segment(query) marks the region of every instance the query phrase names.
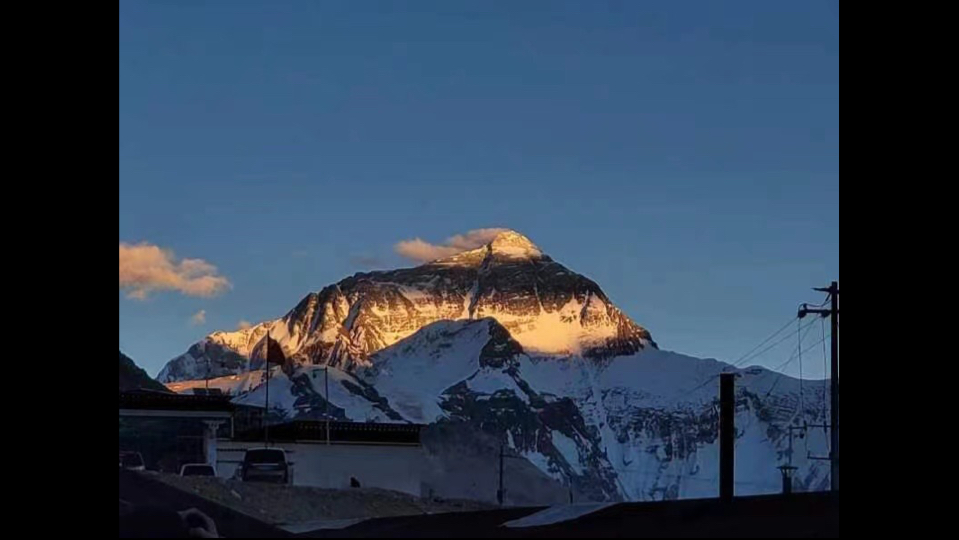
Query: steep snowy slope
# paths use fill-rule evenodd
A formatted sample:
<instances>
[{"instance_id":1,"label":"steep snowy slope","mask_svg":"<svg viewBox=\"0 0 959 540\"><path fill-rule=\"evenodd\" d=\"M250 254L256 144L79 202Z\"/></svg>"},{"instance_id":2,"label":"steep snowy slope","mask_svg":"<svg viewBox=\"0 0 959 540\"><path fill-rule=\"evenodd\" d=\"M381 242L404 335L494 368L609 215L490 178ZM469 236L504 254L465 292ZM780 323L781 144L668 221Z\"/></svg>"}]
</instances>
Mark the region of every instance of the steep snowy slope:
<instances>
[{"instance_id":1,"label":"steep snowy slope","mask_svg":"<svg viewBox=\"0 0 959 540\"><path fill-rule=\"evenodd\" d=\"M408 422L469 428L448 430L458 438L475 436L502 442L560 484L571 484L580 497L592 500L651 500L715 496L718 484L718 375L731 367L721 363L654 350L601 362L579 356L549 357L527 354L506 329L492 318L469 321L445 321L429 325L410 337L370 357L370 366L352 374L331 368L329 409L325 400L324 371L311 365L294 368L290 377L276 367L271 384L271 406L291 418L323 418L328 410L333 418L360 421ZM788 459L788 426L799 422L822 423L822 383L809 383L801 390L807 407L801 414L799 382L761 369L739 370L739 494L776 492L780 486L776 469ZM823 487L827 473L821 463L806 460L806 448L824 453L825 435L812 429L793 454L801 490ZM256 390L240 396L236 402L261 407L265 401L262 371L243 377L211 380L211 386ZM446 447L458 442L434 438L434 444ZM182 391L186 385L170 385Z\"/></svg>"}]
</instances>

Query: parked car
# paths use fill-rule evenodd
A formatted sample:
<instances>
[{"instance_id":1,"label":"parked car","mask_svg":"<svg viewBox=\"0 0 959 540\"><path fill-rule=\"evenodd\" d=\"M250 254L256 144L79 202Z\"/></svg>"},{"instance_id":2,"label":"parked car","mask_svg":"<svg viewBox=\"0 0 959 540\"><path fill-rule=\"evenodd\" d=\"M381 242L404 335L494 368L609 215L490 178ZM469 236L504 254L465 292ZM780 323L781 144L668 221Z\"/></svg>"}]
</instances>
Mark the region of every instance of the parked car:
<instances>
[{"instance_id":1,"label":"parked car","mask_svg":"<svg viewBox=\"0 0 959 540\"><path fill-rule=\"evenodd\" d=\"M291 484L293 475L292 464L288 461L286 453L283 449L271 448L247 449L238 474L243 482L263 482L287 484Z\"/></svg>"},{"instance_id":2,"label":"parked car","mask_svg":"<svg viewBox=\"0 0 959 540\"><path fill-rule=\"evenodd\" d=\"M187 464L182 467L180 473L180 477L216 477L216 470L212 465L204 464Z\"/></svg>"},{"instance_id":3,"label":"parked car","mask_svg":"<svg viewBox=\"0 0 959 540\"><path fill-rule=\"evenodd\" d=\"M141 454L134 452L126 452L120 454L120 468L130 471L136 471L141 472L146 470L145 464Z\"/></svg>"}]
</instances>

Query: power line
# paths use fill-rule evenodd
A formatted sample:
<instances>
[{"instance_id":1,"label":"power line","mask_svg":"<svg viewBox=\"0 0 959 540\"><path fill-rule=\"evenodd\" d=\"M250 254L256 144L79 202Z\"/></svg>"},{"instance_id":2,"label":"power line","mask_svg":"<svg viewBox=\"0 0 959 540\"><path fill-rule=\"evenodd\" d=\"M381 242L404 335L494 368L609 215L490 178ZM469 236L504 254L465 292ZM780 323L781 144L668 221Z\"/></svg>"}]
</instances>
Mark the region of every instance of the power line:
<instances>
[{"instance_id":1,"label":"power line","mask_svg":"<svg viewBox=\"0 0 959 540\"><path fill-rule=\"evenodd\" d=\"M764 398L765 399L769 397L781 381L784 376L783 370L797 358L797 354L794 350L794 354L782 364L774 369L772 370L778 373L777 379L771 387ZM811 330L812 324L806 326L806 334L801 337L800 344L805 340ZM819 344L819 341L810 345L810 348ZM822 341L824 342L829 336L825 336Z\"/></svg>"},{"instance_id":2,"label":"power line","mask_svg":"<svg viewBox=\"0 0 959 540\"><path fill-rule=\"evenodd\" d=\"M753 355L746 360L748 361L759 357L773 349L789 339L790 339L794 336L790 334L781 339L775 343L767 347L760 352ZM813 325L814 321L810 322L806 326L802 326L802 322L800 320L800 332L803 330L807 330ZM790 321L790 325L793 323Z\"/></svg>"},{"instance_id":3,"label":"power line","mask_svg":"<svg viewBox=\"0 0 959 540\"><path fill-rule=\"evenodd\" d=\"M793 323L794 317L790 317L788 321L781 327L748 352L722 370L722 372L727 372L731 368L740 368L748 362L763 355L777 347L792 337L791 333L764 348L763 347L768 344L790 327ZM710 384L719 378L720 374L714 374L695 387L679 394L679 399L684 398L694 393ZM808 330L815 323L812 321L803 328L801 318L799 324L800 325L799 334L804 330ZM831 300L828 294L826 298L820 306L826 305ZM792 357L787 363L793 361Z\"/></svg>"},{"instance_id":4,"label":"power line","mask_svg":"<svg viewBox=\"0 0 959 540\"><path fill-rule=\"evenodd\" d=\"M776 371L783 375L782 370L789 366L793 362L798 358L798 354L794 351L791 357L782 364L775 368L774 371ZM818 340L810 345L809 344L809 349L818 345L830 336L828 334L824 339ZM804 341L809 334L811 330L812 325L806 326L806 333L801 340Z\"/></svg>"},{"instance_id":5,"label":"power line","mask_svg":"<svg viewBox=\"0 0 959 540\"><path fill-rule=\"evenodd\" d=\"M751 360L759 357L774 349L789 339L793 337L792 332L759 352L755 352L764 345L768 343L779 335L786 329L793 324L794 318L790 318L789 322L774 333L751 351L742 357L738 361L723 369L722 373L728 372L729 368L740 368L745 363ZM679 398L683 398L700 390L718 379L721 374L714 374L695 387L679 394ZM814 320L802 327L802 321L800 321L800 333L803 329L807 331L813 326Z\"/></svg>"},{"instance_id":6,"label":"power line","mask_svg":"<svg viewBox=\"0 0 959 540\"><path fill-rule=\"evenodd\" d=\"M732 363L732 365L739 367L739 363L749 358L751 354L758 350L791 326L793 319L792 316L782 327L771 335L758 345Z\"/></svg>"}]
</instances>

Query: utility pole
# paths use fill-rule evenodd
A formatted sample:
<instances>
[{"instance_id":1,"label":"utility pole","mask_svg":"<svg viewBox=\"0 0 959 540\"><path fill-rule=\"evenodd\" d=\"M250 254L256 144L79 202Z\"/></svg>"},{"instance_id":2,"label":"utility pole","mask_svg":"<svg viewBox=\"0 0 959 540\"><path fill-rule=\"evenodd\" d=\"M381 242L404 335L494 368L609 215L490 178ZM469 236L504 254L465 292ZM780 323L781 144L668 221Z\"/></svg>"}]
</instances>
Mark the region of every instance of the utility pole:
<instances>
[{"instance_id":1,"label":"utility pole","mask_svg":"<svg viewBox=\"0 0 959 540\"><path fill-rule=\"evenodd\" d=\"M269 427L270 401L270 391L271 363L270 346L271 338L269 329L266 337L265 356L266 379L265 398L264 423L264 446L268 448L270 446Z\"/></svg>"},{"instance_id":2,"label":"utility pole","mask_svg":"<svg viewBox=\"0 0 959 540\"><path fill-rule=\"evenodd\" d=\"M720 499L726 503L731 503L735 495L735 443L736 437L735 416L736 412L735 383L737 375L733 373L723 373L720 378L721 382L720 390Z\"/></svg>"},{"instance_id":3,"label":"utility pole","mask_svg":"<svg viewBox=\"0 0 959 540\"><path fill-rule=\"evenodd\" d=\"M805 305L800 309L799 317L804 318L808 315L813 314L831 318L832 335L831 340L832 347L831 370L831 450L830 454L831 468L831 483L832 491L839 492L839 321L839 283L834 281L828 288L817 288L816 291L829 293L831 304L829 309L813 309Z\"/></svg>"},{"instance_id":4,"label":"utility pole","mask_svg":"<svg viewBox=\"0 0 959 540\"><path fill-rule=\"evenodd\" d=\"M504 476L505 454L505 444L501 444L500 448L499 465L499 488L497 492L497 500L500 507L504 505L505 494L504 487Z\"/></svg>"},{"instance_id":5,"label":"utility pole","mask_svg":"<svg viewBox=\"0 0 959 540\"><path fill-rule=\"evenodd\" d=\"M331 446L331 428L330 413L329 390L329 365L324 369L325 375L325 401L326 433L326 442L327 446Z\"/></svg>"},{"instance_id":6,"label":"utility pole","mask_svg":"<svg viewBox=\"0 0 959 540\"><path fill-rule=\"evenodd\" d=\"M269 435L269 413L270 401L269 397L270 389L270 378L271 366L267 358L266 365L266 378L265 401L264 424L264 446L268 448L270 446Z\"/></svg>"}]
</instances>

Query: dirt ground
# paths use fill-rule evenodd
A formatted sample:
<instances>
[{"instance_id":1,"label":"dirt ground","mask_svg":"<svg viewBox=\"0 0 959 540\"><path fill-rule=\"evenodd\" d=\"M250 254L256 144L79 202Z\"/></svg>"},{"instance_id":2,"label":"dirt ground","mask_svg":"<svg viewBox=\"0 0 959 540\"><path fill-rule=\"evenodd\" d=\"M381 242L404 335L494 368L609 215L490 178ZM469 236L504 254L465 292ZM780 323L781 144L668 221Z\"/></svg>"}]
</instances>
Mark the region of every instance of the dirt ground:
<instances>
[{"instance_id":1,"label":"dirt ground","mask_svg":"<svg viewBox=\"0 0 959 540\"><path fill-rule=\"evenodd\" d=\"M158 475L161 481L182 490L189 492L271 524L291 524L311 522L347 520L485 510L492 509L490 505L468 501L429 501L402 493L377 489L334 490L293 486L247 483L231 480L195 477L185 478L173 475Z\"/></svg>"}]
</instances>

